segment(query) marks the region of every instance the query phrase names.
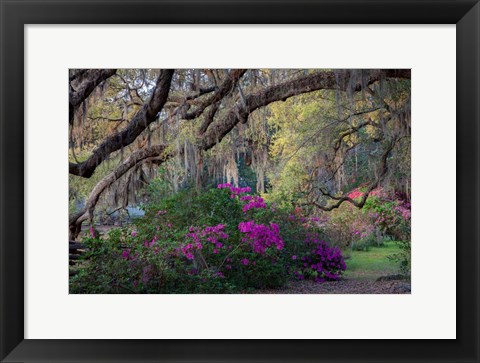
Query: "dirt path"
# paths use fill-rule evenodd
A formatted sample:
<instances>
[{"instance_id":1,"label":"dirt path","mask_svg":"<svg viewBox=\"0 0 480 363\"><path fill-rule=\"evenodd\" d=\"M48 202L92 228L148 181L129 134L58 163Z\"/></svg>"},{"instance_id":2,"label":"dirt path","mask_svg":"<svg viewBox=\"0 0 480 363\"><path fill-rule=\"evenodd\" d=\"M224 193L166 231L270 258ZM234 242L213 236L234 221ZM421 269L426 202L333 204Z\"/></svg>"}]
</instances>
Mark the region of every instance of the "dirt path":
<instances>
[{"instance_id":1,"label":"dirt path","mask_svg":"<svg viewBox=\"0 0 480 363\"><path fill-rule=\"evenodd\" d=\"M253 292L260 294L410 294L411 287L410 282L398 280L390 281L372 281L350 280L340 280L342 281L332 282L317 283L310 281L298 281L289 283L286 287L276 290L260 290Z\"/></svg>"}]
</instances>

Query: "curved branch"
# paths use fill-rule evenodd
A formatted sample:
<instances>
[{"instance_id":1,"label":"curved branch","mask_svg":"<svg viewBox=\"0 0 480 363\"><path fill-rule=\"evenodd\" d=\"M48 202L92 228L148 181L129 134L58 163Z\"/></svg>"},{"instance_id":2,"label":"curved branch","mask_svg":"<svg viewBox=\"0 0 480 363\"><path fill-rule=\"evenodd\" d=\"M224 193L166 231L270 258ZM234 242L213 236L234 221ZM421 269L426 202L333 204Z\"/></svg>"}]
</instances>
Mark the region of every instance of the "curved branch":
<instances>
[{"instance_id":1,"label":"curved branch","mask_svg":"<svg viewBox=\"0 0 480 363\"><path fill-rule=\"evenodd\" d=\"M334 209L339 208L344 202L348 202L360 209L364 206L369 195L373 190L379 186L381 181L388 171L388 162L387 160L390 153L393 149L395 145L398 140L394 138L390 142L382 155L380 168L381 170L380 174L375 181L371 182L367 190L359 201L351 198L346 195L339 197L333 195L321 188L319 189L323 196L326 196L337 202L329 206L323 206L314 201L313 202L309 202L306 204L315 206L315 207L324 211L330 211Z\"/></svg>"},{"instance_id":2,"label":"curved branch","mask_svg":"<svg viewBox=\"0 0 480 363\"><path fill-rule=\"evenodd\" d=\"M231 91L238 81L243 75L246 71L246 69L235 69L230 72L226 78L226 79L220 86L217 91L213 95L203 102L193 111L184 115L183 119L189 120L194 119L200 116L208 106L220 101Z\"/></svg>"},{"instance_id":3,"label":"curved branch","mask_svg":"<svg viewBox=\"0 0 480 363\"><path fill-rule=\"evenodd\" d=\"M254 94L250 94L245 97L245 101L237 102L226 116L218 122L212 124L201 138L199 142L201 148L207 150L211 148L228 133L240 122L245 123L248 119L248 115L257 109L277 101L284 101L293 96L320 90L340 90L345 91L349 86L350 71L346 70L342 71L336 71L320 72L301 77L296 79L272 86L260 92ZM391 78L410 78L411 70L372 70L369 74L367 81L367 85L378 81L384 77ZM363 88L361 82L353 85L354 90L360 91Z\"/></svg>"},{"instance_id":4,"label":"curved branch","mask_svg":"<svg viewBox=\"0 0 480 363\"><path fill-rule=\"evenodd\" d=\"M157 164L161 164L170 158L174 154L165 152L167 148L165 145L156 145L151 147L138 150L133 153L111 173L102 179L93 189L88 198L85 206L81 211L70 217L69 223L70 239L74 240L79 234L82 222L90 218L92 218L94 210L102 193L116 181L124 175L131 169L145 162L149 161Z\"/></svg>"},{"instance_id":5,"label":"curved branch","mask_svg":"<svg viewBox=\"0 0 480 363\"><path fill-rule=\"evenodd\" d=\"M157 115L162 109L167 100L174 70L162 70L159 76L151 98L135 115L126 128L119 132L106 138L104 142L94 150L91 156L83 162L78 164L70 163L69 168L69 173L82 177L89 178L93 173L98 165L110 154L132 143L147 127L151 123L157 119Z\"/></svg>"},{"instance_id":6,"label":"curved branch","mask_svg":"<svg viewBox=\"0 0 480 363\"><path fill-rule=\"evenodd\" d=\"M200 149L207 150L213 147L218 143L240 122L247 122L249 114L255 110L276 101L283 100L296 95L323 89L344 89L341 83L337 82L339 76L331 72L321 72L272 86L261 92L248 95L232 107L225 117L210 126L197 142ZM169 159L174 153L165 154L166 145L158 145L136 151L112 173L99 182L90 195L85 209L73 216L70 220L70 232L75 237L79 234L82 222L93 215L93 211L103 191L111 185L121 176L138 164L148 160L160 164ZM347 200L358 206L363 206L368 195L378 184L387 171L387 158L395 143L395 140L382 156L382 172L378 180L370 186L369 190L361 201L357 202L347 197L338 197L332 196L332 199L338 200L338 204L324 210L331 210L338 207L342 203ZM369 85L384 76L391 77L410 78L410 70L385 70L371 71L368 81ZM345 71L341 76L345 78L343 83L348 84L349 71ZM353 85L360 90L362 85ZM244 73L239 72L239 77ZM321 209L326 207L317 206Z\"/></svg>"},{"instance_id":7,"label":"curved branch","mask_svg":"<svg viewBox=\"0 0 480 363\"><path fill-rule=\"evenodd\" d=\"M88 97L97 86L104 81L114 75L118 71L115 69L101 69L99 70L80 70L69 78L70 82L71 82L80 77L86 78L86 80L82 81L79 85L76 90L70 84L69 101L69 124L73 126L74 115L76 110Z\"/></svg>"}]
</instances>

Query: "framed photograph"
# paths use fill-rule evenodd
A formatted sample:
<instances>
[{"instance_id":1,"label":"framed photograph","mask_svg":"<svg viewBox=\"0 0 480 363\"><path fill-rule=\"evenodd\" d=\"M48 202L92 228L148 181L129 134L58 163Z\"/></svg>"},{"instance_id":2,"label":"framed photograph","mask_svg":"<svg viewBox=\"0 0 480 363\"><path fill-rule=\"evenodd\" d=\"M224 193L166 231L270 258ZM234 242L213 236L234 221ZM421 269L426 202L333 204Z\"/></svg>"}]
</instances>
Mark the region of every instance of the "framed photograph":
<instances>
[{"instance_id":1,"label":"framed photograph","mask_svg":"<svg viewBox=\"0 0 480 363\"><path fill-rule=\"evenodd\" d=\"M0 358L2 362L87 361L316 361L320 362L379 361L479 362L479 325L478 165L480 53L480 6L477 1L345 1L257 2L161 1L63 1L2 1L1 80L1 275Z\"/></svg>"}]
</instances>

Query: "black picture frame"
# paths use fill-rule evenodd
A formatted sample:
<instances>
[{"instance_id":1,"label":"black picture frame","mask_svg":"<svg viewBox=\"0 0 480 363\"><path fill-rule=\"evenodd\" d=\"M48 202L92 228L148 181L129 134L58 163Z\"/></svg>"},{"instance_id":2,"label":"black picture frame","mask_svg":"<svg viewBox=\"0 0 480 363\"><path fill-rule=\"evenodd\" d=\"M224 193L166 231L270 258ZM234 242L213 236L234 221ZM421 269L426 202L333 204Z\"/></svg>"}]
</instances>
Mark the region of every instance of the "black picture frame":
<instances>
[{"instance_id":1,"label":"black picture frame","mask_svg":"<svg viewBox=\"0 0 480 363\"><path fill-rule=\"evenodd\" d=\"M96 361L137 362L143 361L176 362L281 362L480 362L479 331L479 171L480 5L478 0L409 0L405 1L371 0L329 0L225 1L203 0L159 0L124 1L118 0L78 1L58 0L40 1L0 0L1 26L1 87L0 230L1 285L0 300L0 358L2 362L92 362ZM457 118L456 122L457 160L456 168L457 232L457 340L201 340L24 340L24 127L24 24L76 24L212 24L216 23L269 24L456 24L457 55ZM454 193L446 186L446 193Z\"/></svg>"}]
</instances>

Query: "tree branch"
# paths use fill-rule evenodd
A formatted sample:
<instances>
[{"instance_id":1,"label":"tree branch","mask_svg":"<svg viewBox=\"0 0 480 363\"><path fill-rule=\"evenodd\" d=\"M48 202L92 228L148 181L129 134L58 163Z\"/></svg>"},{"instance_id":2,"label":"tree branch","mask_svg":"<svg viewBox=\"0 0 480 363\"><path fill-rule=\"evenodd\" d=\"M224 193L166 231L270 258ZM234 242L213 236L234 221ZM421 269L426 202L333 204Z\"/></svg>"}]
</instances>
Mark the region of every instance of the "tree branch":
<instances>
[{"instance_id":1,"label":"tree branch","mask_svg":"<svg viewBox=\"0 0 480 363\"><path fill-rule=\"evenodd\" d=\"M247 95L245 101L237 102L223 119L210 125L208 129L199 141L200 147L206 151L214 146L240 122L246 123L250 113L259 108L267 105L276 101L284 101L293 96L320 90L347 90L350 71L346 70L344 71L318 72L276 85L270 87L258 93ZM367 85L379 81L382 77L393 78L410 78L410 70L372 70L367 81ZM354 90L359 91L363 88L360 82L352 86Z\"/></svg>"},{"instance_id":2,"label":"tree branch","mask_svg":"<svg viewBox=\"0 0 480 363\"><path fill-rule=\"evenodd\" d=\"M157 115L162 109L167 100L174 70L162 70L159 76L151 98L135 115L126 128L119 132L106 138L104 142L94 150L92 154L88 159L81 163L77 164L70 163L69 168L69 173L79 176L89 178L93 173L98 165L110 154L132 143L147 127L151 123L157 119Z\"/></svg>"},{"instance_id":3,"label":"tree branch","mask_svg":"<svg viewBox=\"0 0 480 363\"><path fill-rule=\"evenodd\" d=\"M102 179L93 189L88 198L85 206L81 211L70 217L69 225L70 233L70 239L74 240L78 236L82 222L92 217L95 208L102 193L116 181L124 175L131 169L147 161L152 162L156 164L160 164L169 159L174 154L164 152L168 148L164 145L156 145L151 147L138 150L134 152L121 164L111 173Z\"/></svg>"},{"instance_id":4,"label":"tree branch","mask_svg":"<svg viewBox=\"0 0 480 363\"><path fill-rule=\"evenodd\" d=\"M379 186L381 181L388 171L388 162L387 160L390 153L393 149L395 145L398 140L394 138L390 142L382 155L380 168L381 170L380 174L375 181L371 182L367 190L363 195L360 201L357 201L351 198L346 195L339 197L333 195L321 188L319 190L323 196L326 196L333 200L336 200L337 202L329 206L323 206L319 204L315 201L309 202L306 204L315 206L315 207L324 211L330 211L334 209L339 208L344 202L348 202L360 209L364 206L369 195L373 190Z\"/></svg>"},{"instance_id":5,"label":"tree branch","mask_svg":"<svg viewBox=\"0 0 480 363\"><path fill-rule=\"evenodd\" d=\"M344 70L340 75L333 72L321 72L309 75L273 86L254 94L247 95L244 100L238 101L222 119L210 125L198 140L199 149L207 150L213 147L218 143L240 122L247 122L249 114L255 110L276 101L285 100L292 96L324 89L336 89L345 90L348 84L349 72ZM100 181L89 196L85 209L70 218L70 232L74 238L78 235L82 222L92 216L97 202L104 190L110 186L130 169L138 164L149 161L161 164L174 155L173 150L170 154L165 153L167 145L159 145L138 150L133 153L109 175ZM108 155L97 150L102 148L110 151L113 146L127 145L137 137L139 133L145 129L148 124L144 126L139 122L145 120L145 116L156 116L159 105L163 106L166 101L173 71L164 71L169 73L164 77L159 77L156 89L148 105L144 106L139 112L142 116L137 118L138 113L126 129L126 134L131 136L133 131L138 132L128 144L124 142L115 135L106 140L87 161L79 165L89 162L97 154L104 157ZM387 158L395 143L395 140L385 152L382 158L382 172L377 181L371 185L361 202L356 202L347 196L341 197L330 196L338 203L327 208L317 205L321 209L330 210L337 208L346 200L357 206L363 206L369 193L375 188L387 171ZM377 70L372 71L368 80L368 84L374 83L383 77L410 78L410 70ZM226 85L223 92L217 93L208 99L204 105L203 110L213 103L221 100L224 96L220 97L227 89ZM246 70L236 70L234 78L230 77L232 86L236 76L238 80ZM92 174L97 164L94 158L92 166L84 169L82 176L88 175L87 171L91 169ZM359 91L363 85L358 84L353 87ZM157 107L149 106L154 99Z\"/></svg>"},{"instance_id":6,"label":"tree branch","mask_svg":"<svg viewBox=\"0 0 480 363\"><path fill-rule=\"evenodd\" d=\"M225 80L214 94L203 102L193 111L184 115L183 118L187 120L195 119L201 115L207 107L215 103L220 101L231 91L238 81L246 71L246 69L236 69L231 71Z\"/></svg>"},{"instance_id":7,"label":"tree branch","mask_svg":"<svg viewBox=\"0 0 480 363\"><path fill-rule=\"evenodd\" d=\"M81 76L85 79L78 85L76 91L70 83L69 101L69 124L73 126L74 115L76 110L100 83L104 81L115 74L117 70L115 69L102 69L96 70L80 70L69 78L71 82Z\"/></svg>"}]
</instances>

